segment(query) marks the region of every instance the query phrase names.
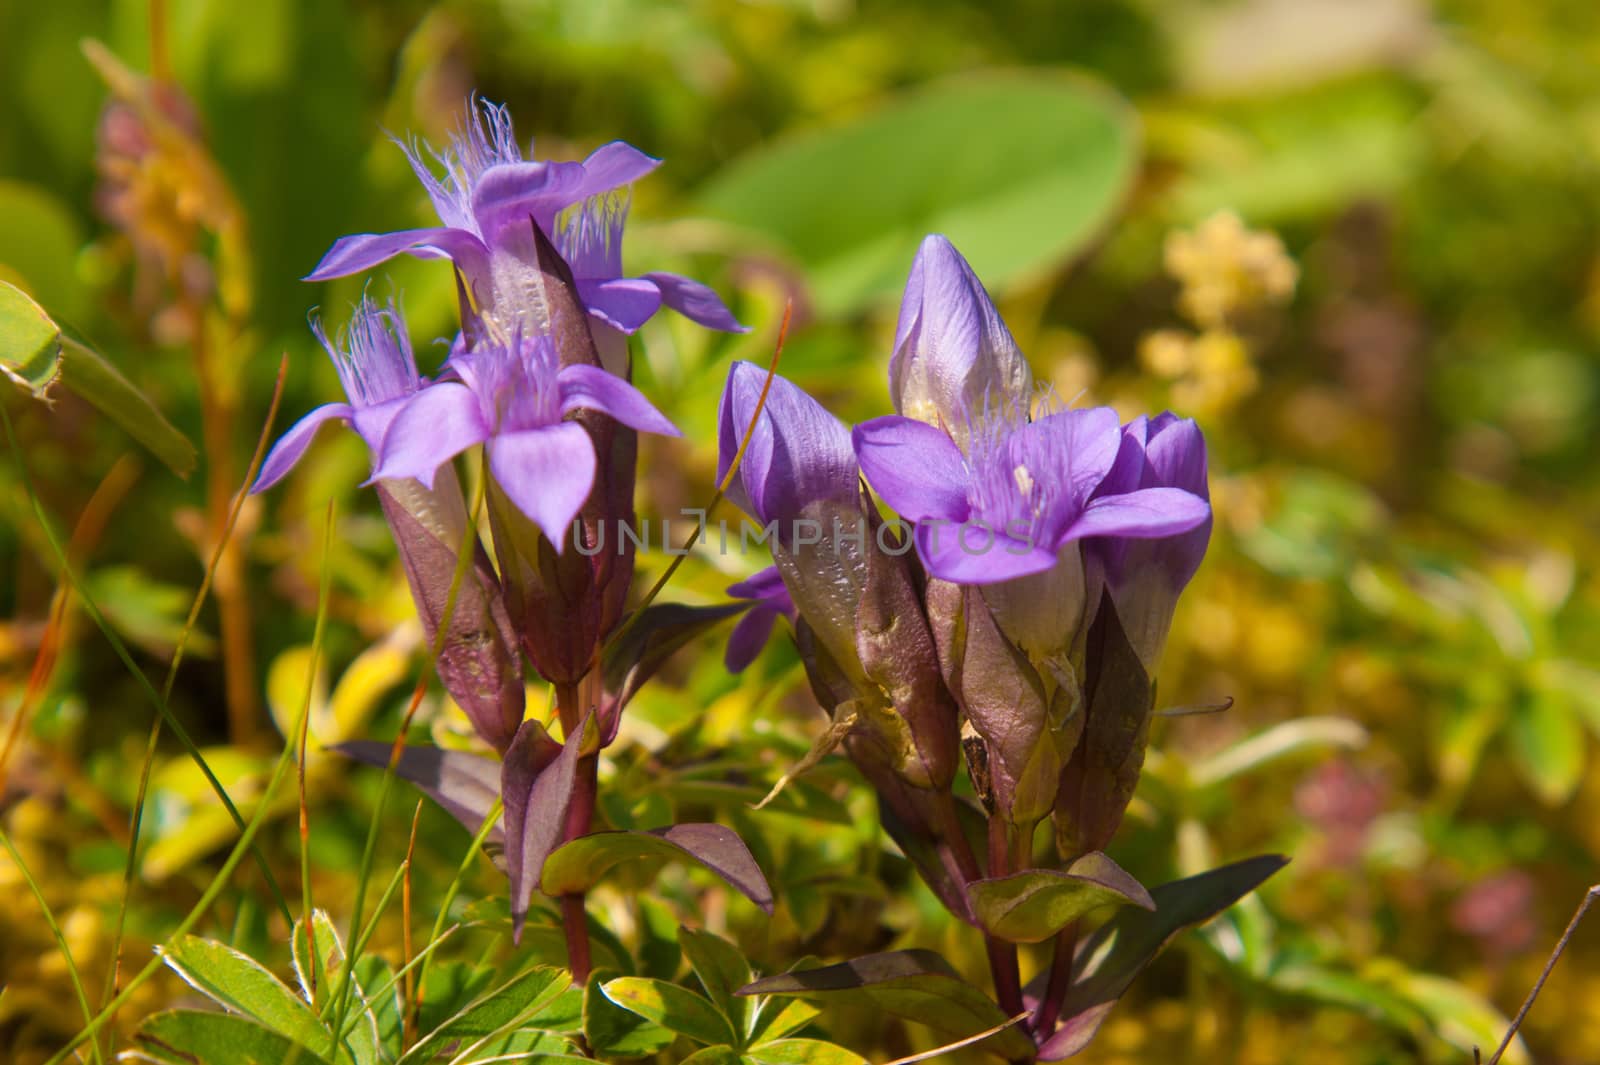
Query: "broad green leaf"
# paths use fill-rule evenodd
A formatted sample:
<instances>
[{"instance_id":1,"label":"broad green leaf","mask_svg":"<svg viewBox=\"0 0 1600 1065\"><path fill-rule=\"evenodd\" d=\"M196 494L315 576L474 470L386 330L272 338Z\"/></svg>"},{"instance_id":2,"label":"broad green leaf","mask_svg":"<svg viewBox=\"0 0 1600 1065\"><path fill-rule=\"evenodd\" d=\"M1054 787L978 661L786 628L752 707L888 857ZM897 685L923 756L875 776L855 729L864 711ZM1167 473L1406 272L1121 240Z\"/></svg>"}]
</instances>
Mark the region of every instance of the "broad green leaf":
<instances>
[{"instance_id":1,"label":"broad green leaf","mask_svg":"<svg viewBox=\"0 0 1600 1065\"><path fill-rule=\"evenodd\" d=\"M766 237L796 260L813 284L816 303L824 316L851 313L900 291L921 238L934 232L946 234L991 289L999 289L1068 260L1106 227L1132 182L1138 158L1136 123L1128 106L1109 90L1085 78L1053 72L984 72L922 86L857 119L760 149L724 170L699 196L699 211Z\"/></svg>"},{"instance_id":2,"label":"broad green leaf","mask_svg":"<svg viewBox=\"0 0 1600 1065\"><path fill-rule=\"evenodd\" d=\"M1394 991L1425 1015L1433 1032L1463 1055L1470 1053L1472 1048L1497 1047L1510 1022L1479 994L1457 982L1444 977L1414 972L1395 965L1374 967L1384 973ZM1530 1059L1525 1045L1520 1036L1511 1042L1501 1060L1506 1065L1527 1065Z\"/></svg>"},{"instance_id":3,"label":"broad green leaf","mask_svg":"<svg viewBox=\"0 0 1600 1065\"><path fill-rule=\"evenodd\" d=\"M494 971L457 961L447 961L429 965L423 978L419 1027L423 1034L431 1033L465 1008L491 984L494 978Z\"/></svg>"},{"instance_id":4,"label":"broad green leaf","mask_svg":"<svg viewBox=\"0 0 1600 1065\"><path fill-rule=\"evenodd\" d=\"M1524 696L1512 713L1509 731L1511 759L1518 774L1542 803L1548 806L1560 805L1570 799L1582 778L1585 748L1583 723L1568 701L1553 693L1535 692Z\"/></svg>"},{"instance_id":5,"label":"broad green leaf","mask_svg":"<svg viewBox=\"0 0 1600 1065\"><path fill-rule=\"evenodd\" d=\"M1036 869L1006 877L976 881L969 888L973 906L982 925L995 936L1015 943L1036 943L1048 939L1089 912L1106 905L1129 903L1153 910L1154 904L1145 888L1102 852L1093 852L1076 859L1065 872Z\"/></svg>"},{"instance_id":6,"label":"broad green leaf","mask_svg":"<svg viewBox=\"0 0 1600 1065\"><path fill-rule=\"evenodd\" d=\"M583 1010L583 1032L590 1049L603 1059L649 1056L669 1046L677 1037L674 1032L630 1010L617 1005L602 991L602 984L610 975L602 971L595 971L584 989Z\"/></svg>"},{"instance_id":7,"label":"broad green leaf","mask_svg":"<svg viewBox=\"0 0 1600 1065\"><path fill-rule=\"evenodd\" d=\"M197 453L187 438L169 423L159 410L83 338L60 324L22 290L7 282L0 281L0 371L42 400L57 381L101 411L181 477L186 477L194 468Z\"/></svg>"},{"instance_id":8,"label":"broad green leaf","mask_svg":"<svg viewBox=\"0 0 1600 1065\"><path fill-rule=\"evenodd\" d=\"M745 1054L745 1060L756 1065L867 1065L867 1059L847 1049L825 1041L810 1039L783 1039L762 1044L752 1048Z\"/></svg>"},{"instance_id":9,"label":"broad green leaf","mask_svg":"<svg viewBox=\"0 0 1600 1065\"><path fill-rule=\"evenodd\" d=\"M224 944L194 936L185 936L162 948L161 953L168 966L193 987L230 1011L253 1018L271 1030L325 1058L332 1058L333 1035L306 1003L271 973L254 960Z\"/></svg>"},{"instance_id":10,"label":"broad green leaf","mask_svg":"<svg viewBox=\"0 0 1600 1065\"><path fill-rule=\"evenodd\" d=\"M712 933L683 927L678 930L678 942L707 995L741 1037L746 1031L750 1002L735 993L750 981L752 977L748 961L737 947Z\"/></svg>"},{"instance_id":11,"label":"broad green leaf","mask_svg":"<svg viewBox=\"0 0 1600 1065\"><path fill-rule=\"evenodd\" d=\"M755 981L740 990L740 994L792 995L823 1001L842 995L855 1002L868 1003L886 1013L919 1023L953 1039L961 1039L1002 1024L1008 1019L985 993L962 979L942 957L929 951L911 950L870 955L822 968L787 973ZM1033 1042L1014 1028L1007 1028L980 1044L1009 1059L1032 1056Z\"/></svg>"},{"instance_id":12,"label":"broad green leaf","mask_svg":"<svg viewBox=\"0 0 1600 1065\"><path fill-rule=\"evenodd\" d=\"M248 1018L224 1013L180 1010L156 1014L143 1023L134 1037L137 1054L163 1065L193 1065L197 1062L214 1065L330 1065L327 1058Z\"/></svg>"},{"instance_id":13,"label":"broad green leaf","mask_svg":"<svg viewBox=\"0 0 1600 1065\"><path fill-rule=\"evenodd\" d=\"M645 832L597 832L566 843L552 852L542 868L541 889L549 896L586 892L616 865L632 860L688 858L712 871L767 912L772 913L772 891L760 869L741 840L732 830L718 824L686 824Z\"/></svg>"},{"instance_id":14,"label":"broad green leaf","mask_svg":"<svg viewBox=\"0 0 1600 1065\"><path fill-rule=\"evenodd\" d=\"M692 991L668 982L639 977L622 977L602 985L602 992L613 1002L655 1023L704 1045L732 1044L738 1042L738 1036L724 1016L704 997Z\"/></svg>"},{"instance_id":15,"label":"broad green leaf","mask_svg":"<svg viewBox=\"0 0 1600 1065\"><path fill-rule=\"evenodd\" d=\"M538 967L521 974L480 996L421 1040L400 1060L404 1063L424 1062L453 1040L485 1036L517 1023L531 1023L540 1010L554 1003L571 981L565 970L547 967Z\"/></svg>"},{"instance_id":16,"label":"broad green leaf","mask_svg":"<svg viewBox=\"0 0 1600 1065\"><path fill-rule=\"evenodd\" d=\"M1263 855L1160 886L1150 892L1155 905L1154 911L1125 908L1079 944L1076 959L1078 974L1063 1003L1061 1027L1040 1048L1039 1061L1056 1061L1076 1053L1088 1044L1105 1018L1134 979L1178 931L1206 921L1237 901L1288 863L1279 855Z\"/></svg>"},{"instance_id":17,"label":"broad green leaf","mask_svg":"<svg viewBox=\"0 0 1600 1065\"><path fill-rule=\"evenodd\" d=\"M396 971L382 957L368 954L358 959L354 968L356 982L371 1014L376 1033L380 1059L384 1061L395 1061L401 1054L404 1019L401 982L393 979Z\"/></svg>"}]
</instances>

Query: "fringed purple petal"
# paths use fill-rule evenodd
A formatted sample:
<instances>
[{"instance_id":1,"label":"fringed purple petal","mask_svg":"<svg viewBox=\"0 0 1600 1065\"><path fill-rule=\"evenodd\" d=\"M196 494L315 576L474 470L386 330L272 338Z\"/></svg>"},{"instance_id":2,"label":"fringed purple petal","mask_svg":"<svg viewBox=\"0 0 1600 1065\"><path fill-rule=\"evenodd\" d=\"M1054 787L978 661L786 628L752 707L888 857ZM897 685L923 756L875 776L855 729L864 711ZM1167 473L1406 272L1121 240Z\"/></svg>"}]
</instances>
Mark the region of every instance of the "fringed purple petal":
<instances>
[{"instance_id":1,"label":"fringed purple petal","mask_svg":"<svg viewBox=\"0 0 1600 1065\"><path fill-rule=\"evenodd\" d=\"M573 422L565 422L543 428L498 434L487 443L490 471L511 501L543 531L558 554L562 552L567 530L593 488L596 466L594 445L586 429Z\"/></svg>"},{"instance_id":2,"label":"fringed purple petal","mask_svg":"<svg viewBox=\"0 0 1600 1065\"><path fill-rule=\"evenodd\" d=\"M561 396L561 413L565 415L582 408L597 410L636 430L670 436L682 436L681 432L634 386L600 367L577 364L564 367L559 371L558 378Z\"/></svg>"},{"instance_id":3,"label":"fringed purple petal","mask_svg":"<svg viewBox=\"0 0 1600 1065\"><path fill-rule=\"evenodd\" d=\"M646 176L661 164L661 160L650 156L621 140L602 145L587 157L582 164L584 174L581 189L581 198L604 193Z\"/></svg>"},{"instance_id":4,"label":"fringed purple petal","mask_svg":"<svg viewBox=\"0 0 1600 1065\"><path fill-rule=\"evenodd\" d=\"M990 584L1047 572L1056 565L1056 554L1052 551L1014 539L997 530L976 524L955 524L936 521L918 523L913 534L918 552L931 576L956 584L975 585Z\"/></svg>"},{"instance_id":5,"label":"fringed purple petal","mask_svg":"<svg viewBox=\"0 0 1600 1065\"><path fill-rule=\"evenodd\" d=\"M971 510L968 499L969 470L959 448L944 431L919 420L898 416L885 416L863 423L854 430L852 438L861 468L874 490L903 517L914 522L932 518L958 522L967 520Z\"/></svg>"},{"instance_id":6,"label":"fringed purple petal","mask_svg":"<svg viewBox=\"0 0 1600 1065\"><path fill-rule=\"evenodd\" d=\"M456 455L488 438L492 429L483 421L477 398L466 386L453 382L440 382L429 386L412 397L392 420L384 438L382 451L372 480L412 478L431 488L438 467Z\"/></svg>"},{"instance_id":7,"label":"fringed purple petal","mask_svg":"<svg viewBox=\"0 0 1600 1065\"><path fill-rule=\"evenodd\" d=\"M644 279L659 287L663 304L705 327L726 332L741 333L749 332L749 327L743 325L733 316L719 296L706 285L680 275L661 272L644 274Z\"/></svg>"},{"instance_id":8,"label":"fringed purple petal","mask_svg":"<svg viewBox=\"0 0 1600 1065\"><path fill-rule=\"evenodd\" d=\"M355 412L348 403L332 403L314 409L293 425L274 445L264 460L258 478L249 491L253 494L267 490L284 477L300 459L312 441L318 429L329 420L340 419L349 420Z\"/></svg>"},{"instance_id":9,"label":"fringed purple petal","mask_svg":"<svg viewBox=\"0 0 1600 1065\"><path fill-rule=\"evenodd\" d=\"M487 249L475 235L463 229L435 227L380 234L360 234L343 237L336 241L304 281L315 282L362 272L403 253L425 258L442 256L452 258L470 278L487 272Z\"/></svg>"},{"instance_id":10,"label":"fringed purple petal","mask_svg":"<svg viewBox=\"0 0 1600 1065\"><path fill-rule=\"evenodd\" d=\"M662 303L662 294L659 288L651 282L635 279L617 279L605 281L576 281L579 297L590 314L616 329L631 335L659 309Z\"/></svg>"},{"instance_id":11,"label":"fringed purple petal","mask_svg":"<svg viewBox=\"0 0 1600 1065\"><path fill-rule=\"evenodd\" d=\"M507 227L515 226L526 232L532 217L545 232L551 231L555 217L560 211L583 198L584 172L582 163L538 161L534 162L504 164L491 167L480 176L472 190L472 211L484 241L492 245L498 243L498 234Z\"/></svg>"}]
</instances>

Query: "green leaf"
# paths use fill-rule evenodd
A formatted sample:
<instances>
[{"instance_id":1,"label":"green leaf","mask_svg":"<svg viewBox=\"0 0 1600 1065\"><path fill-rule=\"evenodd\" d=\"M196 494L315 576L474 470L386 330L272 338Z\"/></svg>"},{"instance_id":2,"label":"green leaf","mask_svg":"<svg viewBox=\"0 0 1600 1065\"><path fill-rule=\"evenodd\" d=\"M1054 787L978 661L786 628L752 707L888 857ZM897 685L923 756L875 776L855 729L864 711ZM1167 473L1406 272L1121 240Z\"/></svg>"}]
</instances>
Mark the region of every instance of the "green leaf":
<instances>
[{"instance_id":1,"label":"green leaf","mask_svg":"<svg viewBox=\"0 0 1600 1065\"><path fill-rule=\"evenodd\" d=\"M247 1018L223 1013L182 1010L156 1014L145 1021L134 1036L137 1052L147 1059L167 1065L193 1065L197 1062L216 1065L330 1065L327 1059L302 1045Z\"/></svg>"},{"instance_id":2,"label":"green leaf","mask_svg":"<svg viewBox=\"0 0 1600 1065\"><path fill-rule=\"evenodd\" d=\"M919 1023L953 1039L963 1039L1009 1020L984 992L962 980L941 956L921 949L870 955L822 968L781 974L755 981L740 990L740 994L793 995L823 1001L842 995L854 1002L866 1003L886 1013ZM980 1044L1007 1058L1029 1058L1035 1049L1031 1040L1015 1028L1007 1028Z\"/></svg>"},{"instance_id":3,"label":"green leaf","mask_svg":"<svg viewBox=\"0 0 1600 1065\"><path fill-rule=\"evenodd\" d=\"M1075 860L1065 872L1037 869L1001 878L979 880L969 887L972 903L982 926L995 936L1016 943L1034 943L1046 940L1086 914L1105 905L1129 903L1151 910L1155 907L1146 888L1102 852L1092 852Z\"/></svg>"},{"instance_id":4,"label":"green leaf","mask_svg":"<svg viewBox=\"0 0 1600 1065\"><path fill-rule=\"evenodd\" d=\"M1177 932L1210 919L1237 901L1288 863L1286 857L1265 854L1152 889L1155 910L1125 909L1080 942L1075 956L1079 973L1063 1002L1061 1027L1040 1047L1039 1061L1055 1061L1076 1053L1088 1044L1104 1019L1134 979Z\"/></svg>"},{"instance_id":5,"label":"green leaf","mask_svg":"<svg viewBox=\"0 0 1600 1065\"><path fill-rule=\"evenodd\" d=\"M307 923L304 916L295 922L291 943L292 962L297 981L304 999L320 1008L327 995L327 985L332 975L336 976L345 960L345 951L340 937L327 913L319 908L314 910L310 924L311 936L307 935ZM310 953L313 939L316 947L315 957Z\"/></svg>"},{"instance_id":6,"label":"green leaf","mask_svg":"<svg viewBox=\"0 0 1600 1065\"><path fill-rule=\"evenodd\" d=\"M714 1046L704 1048L684 1059L681 1065L740 1065L743 1060L737 1050L727 1046Z\"/></svg>"},{"instance_id":7,"label":"green leaf","mask_svg":"<svg viewBox=\"0 0 1600 1065\"><path fill-rule=\"evenodd\" d=\"M516 1024L531 1023L542 1009L554 1003L571 981L567 971L549 967L537 967L519 975L479 997L420 1041L401 1060L402 1064L427 1061L445 1045L454 1040L485 1036Z\"/></svg>"},{"instance_id":8,"label":"green leaf","mask_svg":"<svg viewBox=\"0 0 1600 1065\"><path fill-rule=\"evenodd\" d=\"M770 914L772 910L772 892L761 871L740 838L728 828L715 824L685 824L644 832L597 832L559 846L544 863L540 887L549 897L586 892L616 865L633 860L689 858L716 874Z\"/></svg>"},{"instance_id":9,"label":"green leaf","mask_svg":"<svg viewBox=\"0 0 1600 1065\"><path fill-rule=\"evenodd\" d=\"M734 1044L739 1041L738 1035L726 1019L708 999L692 991L668 982L639 977L622 977L602 985L602 991L611 1001L663 1027L704 1045Z\"/></svg>"},{"instance_id":10,"label":"green leaf","mask_svg":"<svg viewBox=\"0 0 1600 1065\"><path fill-rule=\"evenodd\" d=\"M745 1056L745 1060L756 1065L867 1065L867 1059L847 1049L825 1041L810 1039L784 1039L765 1043L750 1049Z\"/></svg>"},{"instance_id":11,"label":"green leaf","mask_svg":"<svg viewBox=\"0 0 1600 1065\"><path fill-rule=\"evenodd\" d=\"M689 961L706 994L728 1020L734 1031L742 1036L746 1032L750 1002L735 993L752 979L749 963L737 947L712 933L681 927L678 932L678 944Z\"/></svg>"},{"instance_id":12,"label":"green leaf","mask_svg":"<svg viewBox=\"0 0 1600 1065\"><path fill-rule=\"evenodd\" d=\"M162 413L87 341L59 323L23 291L7 282L0 281L0 371L40 399L48 399L48 393L57 381L101 411L181 477L186 477L195 467L196 451L188 439L168 422Z\"/></svg>"},{"instance_id":13,"label":"green leaf","mask_svg":"<svg viewBox=\"0 0 1600 1065\"><path fill-rule=\"evenodd\" d=\"M752 1041L774 1041L800 1030L820 1015L820 1011L814 1006L802 999L783 1000L775 998L762 1002L757 1012L754 1030L751 1037Z\"/></svg>"},{"instance_id":14,"label":"green leaf","mask_svg":"<svg viewBox=\"0 0 1600 1065\"><path fill-rule=\"evenodd\" d=\"M617 1005L602 991L602 982L609 974L596 970L584 989L583 1010L583 1032L590 1049L602 1059L646 1056L659 1052L676 1040L676 1034L630 1010Z\"/></svg>"},{"instance_id":15,"label":"green leaf","mask_svg":"<svg viewBox=\"0 0 1600 1065\"><path fill-rule=\"evenodd\" d=\"M1561 805L1570 799L1581 780L1585 753L1585 735L1582 722L1567 700L1548 692L1531 692L1523 697L1511 716L1509 752L1519 775L1542 803L1548 806Z\"/></svg>"},{"instance_id":16,"label":"green leaf","mask_svg":"<svg viewBox=\"0 0 1600 1065\"><path fill-rule=\"evenodd\" d=\"M387 961L377 955L365 955L356 961L354 972L357 985L371 1015L376 1032L379 1055L382 1061L394 1061L401 1055L404 1018L400 981L394 981L395 971Z\"/></svg>"},{"instance_id":17,"label":"green leaf","mask_svg":"<svg viewBox=\"0 0 1600 1065\"><path fill-rule=\"evenodd\" d=\"M1068 260L1106 227L1132 182L1138 158L1136 123L1126 103L1103 86L1079 76L1039 72L981 72L921 87L859 118L756 151L724 170L699 196L699 211L763 235L796 260L813 283L816 303L824 315L844 315L900 291L921 238L934 231L947 235L991 289L999 289Z\"/></svg>"},{"instance_id":18,"label":"green leaf","mask_svg":"<svg viewBox=\"0 0 1600 1065\"><path fill-rule=\"evenodd\" d=\"M271 973L254 960L224 944L194 936L185 936L160 949L165 962L187 983L228 1010L253 1018L269 1029L325 1058L332 1058L333 1035L306 1003Z\"/></svg>"}]
</instances>

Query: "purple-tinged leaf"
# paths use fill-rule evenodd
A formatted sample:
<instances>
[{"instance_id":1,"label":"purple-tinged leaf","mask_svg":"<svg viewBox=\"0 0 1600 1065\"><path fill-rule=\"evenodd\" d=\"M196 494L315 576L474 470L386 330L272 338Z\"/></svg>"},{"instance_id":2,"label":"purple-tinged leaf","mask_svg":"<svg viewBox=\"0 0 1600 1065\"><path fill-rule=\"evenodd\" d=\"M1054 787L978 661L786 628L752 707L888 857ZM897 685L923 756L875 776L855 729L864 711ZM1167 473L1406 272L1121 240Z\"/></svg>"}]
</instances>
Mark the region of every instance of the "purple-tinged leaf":
<instances>
[{"instance_id":1,"label":"purple-tinged leaf","mask_svg":"<svg viewBox=\"0 0 1600 1065\"><path fill-rule=\"evenodd\" d=\"M740 989L741 995L786 995L822 999L844 992L852 1001L869 1003L880 1011L924 1025L952 1039L961 1039L1005 1023L1009 1019L984 992L963 980L941 956L926 950L908 950L869 955L822 968L781 974L758 980ZM1031 1039L1015 1028L1006 1028L979 1044L1008 1059L1031 1059L1035 1049Z\"/></svg>"},{"instance_id":2,"label":"purple-tinged leaf","mask_svg":"<svg viewBox=\"0 0 1600 1065\"><path fill-rule=\"evenodd\" d=\"M514 942L519 941L531 896L547 857L555 848L564 827L574 785L575 768L589 718L564 744L557 744L538 721L526 721L507 750L501 773L501 789L505 810L507 872L511 883L511 908Z\"/></svg>"},{"instance_id":3,"label":"purple-tinged leaf","mask_svg":"<svg viewBox=\"0 0 1600 1065\"><path fill-rule=\"evenodd\" d=\"M957 872L949 868L942 859L929 832L920 831L896 810L894 803L885 801L880 795L879 811L880 821L887 833L918 872L924 882L954 916L975 927L980 927L972 910L965 885L960 880ZM976 852L980 852L985 843L986 823L981 814L961 800L956 800L958 817Z\"/></svg>"},{"instance_id":4,"label":"purple-tinged leaf","mask_svg":"<svg viewBox=\"0 0 1600 1065\"><path fill-rule=\"evenodd\" d=\"M405 747L395 770L397 776L415 785L471 832L476 833L500 796L501 765L492 759L460 751L450 751L432 747ZM379 768L387 768L392 748L391 743L378 741L351 741L328 748L353 759ZM497 849L505 843L502 827L496 826L485 841Z\"/></svg>"},{"instance_id":5,"label":"purple-tinged leaf","mask_svg":"<svg viewBox=\"0 0 1600 1065\"><path fill-rule=\"evenodd\" d=\"M719 622L742 612L752 605L747 601L707 606L692 606L673 603L655 604L648 607L635 619L630 620L623 636L604 652L601 662L605 691L616 699L616 713L623 708L645 682L657 672L675 652Z\"/></svg>"},{"instance_id":6,"label":"purple-tinged leaf","mask_svg":"<svg viewBox=\"0 0 1600 1065\"><path fill-rule=\"evenodd\" d=\"M1177 932L1209 920L1239 900L1288 863L1281 855L1262 855L1154 888L1151 895L1156 907L1153 911L1126 909L1080 943L1075 957L1086 968L1075 980L1064 1001L1060 1028L1041 1045L1040 1061L1055 1061L1074 1055L1089 1044L1104 1019L1134 979Z\"/></svg>"},{"instance_id":7,"label":"purple-tinged leaf","mask_svg":"<svg viewBox=\"0 0 1600 1065\"><path fill-rule=\"evenodd\" d=\"M716 874L770 915L773 910L773 892L747 847L732 830L717 824L703 823L678 825L646 832L598 832L570 841L553 852L543 866L541 889L550 896L586 892L615 866L633 860L689 858Z\"/></svg>"},{"instance_id":8,"label":"purple-tinged leaf","mask_svg":"<svg viewBox=\"0 0 1600 1065\"><path fill-rule=\"evenodd\" d=\"M1066 871L1035 869L1000 878L975 881L968 890L981 926L997 937L1016 943L1041 943L1086 914L1105 905L1131 904L1153 911L1155 904L1146 888L1102 852L1091 852L1074 861Z\"/></svg>"}]
</instances>

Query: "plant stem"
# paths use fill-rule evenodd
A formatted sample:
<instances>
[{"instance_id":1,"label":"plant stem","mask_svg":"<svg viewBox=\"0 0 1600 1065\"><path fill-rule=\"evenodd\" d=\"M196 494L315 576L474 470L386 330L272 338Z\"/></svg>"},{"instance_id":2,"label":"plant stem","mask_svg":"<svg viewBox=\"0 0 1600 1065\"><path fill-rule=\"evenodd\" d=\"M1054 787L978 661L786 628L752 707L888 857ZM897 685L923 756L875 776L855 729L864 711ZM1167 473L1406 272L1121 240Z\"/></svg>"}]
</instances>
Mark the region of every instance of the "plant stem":
<instances>
[{"instance_id":1,"label":"plant stem","mask_svg":"<svg viewBox=\"0 0 1600 1065\"><path fill-rule=\"evenodd\" d=\"M985 942L998 1004L1009 1017L1024 1011L1017 946L985 933ZM1003 818L994 813L989 819L988 850L988 872L990 877L1003 877L1014 871L1010 832Z\"/></svg>"},{"instance_id":2,"label":"plant stem","mask_svg":"<svg viewBox=\"0 0 1600 1065\"><path fill-rule=\"evenodd\" d=\"M1053 1031L1059 1017L1064 1000L1071 986L1078 933L1078 922L1074 921L1057 934L1045 994L1032 1021L1033 1030L1040 1039L1047 1038Z\"/></svg>"},{"instance_id":3,"label":"plant stem","mask_svg":"<svg viewBox=\"0 0 1600 1065\"><path fill-rule=\"evenodd\" d=\"M562 836L562 842L569 842L587 834L591 829L597 797L598 753L580 756L575 769L575 777ZM563 894L560 903L569 964L574 984L580 987L586 985L591 969L591 961L584 893ZM576 685L557 685L556 692L558 714L563 724L563 743L583 743L583 727L597 701L598 673L592 672Z\"/></svg>"}]
</instances>

